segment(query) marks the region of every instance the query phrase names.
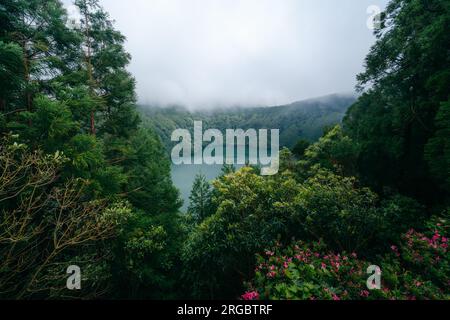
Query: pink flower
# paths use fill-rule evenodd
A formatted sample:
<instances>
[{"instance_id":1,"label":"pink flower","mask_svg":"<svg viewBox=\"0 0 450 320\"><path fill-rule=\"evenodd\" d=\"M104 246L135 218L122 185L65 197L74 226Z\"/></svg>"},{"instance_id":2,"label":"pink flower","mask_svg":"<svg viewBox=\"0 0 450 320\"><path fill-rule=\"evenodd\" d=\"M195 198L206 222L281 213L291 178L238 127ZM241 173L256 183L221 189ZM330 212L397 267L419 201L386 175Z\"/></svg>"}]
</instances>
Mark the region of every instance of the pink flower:
<instances>
[{"instance_id":1,"label":"pink flower","mask_svg":"<svg viewBox=\"0 0 450 320\"><path fill-rule=\"evenodd\" d=\"M273 264L270 268L271 271L274 271L276 268Z\"/></svg>"},{"instance_id":2,"label":"pink flower","mask_svg":"<svg viewBox=\"0 0 450 320\"><path fill-rule=\"evenodd\" d=\"M240 297L244 300L258 300L259 298L259 293L257 291L253 291L251 292L247 292L243 295Z\"/></svg>"},{"instance_id":3,"label":"pink flower","mask_svg":"<svg viewBox=\"0 0 450 320\"><path fill-rule=\"evenodd\" d=\"M370 293L368 292L370 291L364 290L360 292L360 296L363 297L369 297Z\"/></svg>"},{"instance_id":4,"label":"pink flower","mask_svg":"<svg viewBox=\"0 0 450 320\"><path fill-rule=\"evenodd\" d=\"M269 278L274 278L276 276L276 272L272 271L268 273L267 276Z\"/></svg>"},{"instance_id":5,"label":"pink flower","mask_svg":"<svg viewBox=\"0 0 450 320\"><path fill-rule=\"evenodd\" d=\"M394 245L392 247L391 245L391 250L392 250L398 258L400 255L398 251L398 247Z\"/></svg>"},{"instance_id":6,"label":"pink flower","mask_svg":"<svg viewBox=\"0 0 450 320\"><path fill-rule=\"evenodd\" d=\"M340 301L341 299L335 294L333 294L332 297L333 300L336 301Z\"/></svg>"},{"instance_id":7,"label":"pink flower","mask_svg":"<svg viewBox=\"0 0 450 320\"><path fill-rule=\"evenodd\" d=\"M416 287L418 287L422 286L422 282L416 280L414 283Z\"/></svg>"},{"instance_id":8,"label":"pink flower","mask_svg":"<svg viewBox=\"0 0 450 320\"><path fill-rule=\"evenodd\" d=\"M321 265L322 269L326 269L326 267L327 267L325 263L322 262Z\"/></svg>"},{"instance_id":9,"label":"pink flower","mask_svg":"<svg viewBox=\"0 0 450 320\"><path fill-rule=\"evenodd\" d=\"M286 270L289 266L288 262L284 262L284 267Z\"/></svg>"},{"instance_id":10,"label":"pink flower","mask_svg":"<svg viewBox=\"0 0 450 320\"><path fill-rule=\"evenodd\" d=\"M442 242L443 243L448 243L448 238L444 237L443 236L441 240Z\"/></svg>"},{"instance_id":11,"label":"pink flower","mask_svg":"<svg viewBox=\"0 0 450 320\"><path fill-rule=\"evenodd\" d=\"M357 254L355 253L350 254L352 255L352 257L356 259L357 258Z\"/></svg>"},{"instance_id":12,"label":"pink flower","mask_svg":"<svg viewBox=\"0 0 450 320\"><path fill-rule=\"evenodd\" d=\"M266 255L269 256L274 256L275 253L271 251L266 251Z\"/></svg>"}]
</instances>

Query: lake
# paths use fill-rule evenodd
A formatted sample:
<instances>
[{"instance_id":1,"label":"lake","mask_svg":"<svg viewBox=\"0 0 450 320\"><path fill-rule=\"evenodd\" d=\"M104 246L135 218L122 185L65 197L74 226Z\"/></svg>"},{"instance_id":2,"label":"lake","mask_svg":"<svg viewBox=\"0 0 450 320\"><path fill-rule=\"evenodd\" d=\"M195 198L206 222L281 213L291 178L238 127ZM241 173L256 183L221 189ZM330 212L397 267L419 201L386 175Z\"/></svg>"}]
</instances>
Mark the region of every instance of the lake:
<instances>
[{"instance_id":1,"label":"lake","mask_svg":"<svg viewBox=\"0 0 450 320\"><path fill-rule=\"evenodd\" d=\"M173 183L179 189L181 198L184 202L183 206L180 211L186 212L188 208L189 204L189 198L195 178L197 174L201 174L205 175L206 179L211 182L217 178L221 173L223 165L209 165L205 164L197 165L173 165L171 170ZM235 154L234 163L237 163L237 150L235 150ZM234 167L238 169L244 166L242 165L234 165ZM250 149L246 149L246 156L248 159L249 150ZM258 149L251 149L254 150L258 153ZM227 157L225 150L224 152L225 157ZM223 160L227 161L228 157Z\"/></svg>"},{"instance_id":2,"label":"lake","mask_svg":"<svg viewBox=\"0 0 450 320\"><path fill-rule=\"evenodd\" d=\"M172 179L175 186L179 189L181 198L184 202L183 206L181 210L184 212L186 212L189 205L189 198L192 188L193 183L197 174L201 174L205 175L208 180L212 181L220 175L223 165L208 165L204 164L202 165L172 165Z\"/></svg>"}]
</instances>

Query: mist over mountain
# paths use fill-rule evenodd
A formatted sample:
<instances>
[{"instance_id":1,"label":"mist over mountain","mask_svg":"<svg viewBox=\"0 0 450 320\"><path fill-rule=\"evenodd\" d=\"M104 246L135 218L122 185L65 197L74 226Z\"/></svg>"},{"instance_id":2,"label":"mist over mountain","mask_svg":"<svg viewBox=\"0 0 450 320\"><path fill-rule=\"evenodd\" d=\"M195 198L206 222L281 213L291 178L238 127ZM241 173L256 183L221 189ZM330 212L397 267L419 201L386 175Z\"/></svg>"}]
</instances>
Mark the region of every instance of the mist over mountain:
<instances>
[{"instance_id":1,"label":"mist over mountain","mask_svg":"<svg viewBox=\"0 0 450 320\"><path fill-rule=\"evenodd\" d=\"M173 131L177 129L184 129L193 130L194 121L203 121L204 130L211 129L218 129L223 132L227 129L280 129L280 145L287 147L291 147L301 138L311 141L318 139L323 133L324 128L340 123L349 107L356 101L356 96L352 94L334 94L327 96L295 102L287 105L266 107L233 107L226 109L203 110L191 111L181 106L164 107L140 106L140 110L143 116L145 125L154 129L168 150L175 144L170 139Z\"/></svg>"}]
</instances>

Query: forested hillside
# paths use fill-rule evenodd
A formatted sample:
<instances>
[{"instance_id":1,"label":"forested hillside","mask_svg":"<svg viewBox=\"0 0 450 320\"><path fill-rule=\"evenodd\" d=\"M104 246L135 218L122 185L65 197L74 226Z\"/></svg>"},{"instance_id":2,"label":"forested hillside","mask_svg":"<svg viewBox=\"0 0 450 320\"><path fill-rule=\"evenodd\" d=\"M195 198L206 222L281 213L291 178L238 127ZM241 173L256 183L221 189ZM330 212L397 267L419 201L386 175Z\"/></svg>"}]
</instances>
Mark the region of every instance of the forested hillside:
<instances>
[{"instance_id":1,"label":"forested hillside","mask_svg":"<svg viewBox=\"0 0 450 320\"><path fill-rule=\"evenodd\" d=\"M94 0L75 0L82 19L71 24L60 0L1 0L0 9L0 299L294 299L305 300L450 299L450 256L447 249L450 233L450 4L448 0L391 0L375 33L377 40L365 60L365 71L357 76L360 96L347 112L342 124L327 128L322 136L313 142L326 125L339 122L352 98L331 97L329 101L315 101L274 108L222 111L212 115L176 109L147 110L143 120L136 106L135 81L126 68L131 58L124 48L125 37L115 29L110 17ZM192 120L205 120L210 126L238 128L266 126L284 131L283 143L296 148L282 150L279 175L261 176L253 166L236 169L228 165L212 184L200 176L195 181L188 213L181 216L179 195L171 180L170 165L164 143L172 129L190 127ZM79 266L82 275L80 291L67 288L68 266ZM379 285L367 284L369 270L381 277Z\"/></svg>"},{"instance_id":2,"label":"forested hillside","mask_svg":"<svg viewBox=\"0 0 450 320\"><path fill-rule=\"evenodd\" d=\"M315 141L322 135L325 128L341 123L348 108L355 102L356 98L351 95L336 95L303 101L284 106L269 107L239 108L235 107L226 109L202 111L189 111L182 107L170 107L162 108L147 106L140 106L140 110L144 116L144 124L154 129L161 138L168 151L175 145L170 141L171 133L178 128L193 130L194 121L203 121L205 130L212 128L221 130L223 132L227 129L280 129L280 145L291 148L300 138L309 141Z\"/></svg>"}]
</instances>

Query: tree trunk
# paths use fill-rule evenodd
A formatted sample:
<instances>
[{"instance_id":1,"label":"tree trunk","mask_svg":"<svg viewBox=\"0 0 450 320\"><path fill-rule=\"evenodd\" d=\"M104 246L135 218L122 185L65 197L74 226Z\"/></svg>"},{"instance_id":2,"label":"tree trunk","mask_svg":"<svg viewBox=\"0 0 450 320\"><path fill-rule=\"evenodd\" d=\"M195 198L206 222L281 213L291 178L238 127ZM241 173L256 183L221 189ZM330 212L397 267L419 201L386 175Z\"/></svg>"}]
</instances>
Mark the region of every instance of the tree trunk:
<instances>
[{"instance_id":1,"label":"tree trunk","mask_svg":"<svg viewBox=\"0 0 450 320\"><path fill-rule=\"evenodd\" d=\"M89 21L88 9L85 1L85 18L86 28L85 33L87 46L86 63L90 91L91 97L94 95L94 91L93 87L94 83L93 74L93 70L91 58L92 52L91 54L92 48L90 36ZM95 108L93 105L90 116L90 131L91 135L96 135L95 120Z\"/></svg>"},{"instance_id":2,"label":"tree trunk","mask_svg":"<svg viewBox=\"0 0 450 320\"><path fill-rule=\"evenodd\" d=\"M28 86L30 83L29 62L27 55L25 44L24 44L23 48L24 54L23 65L24 63L24 71L25 81ZM27 88L26 91L26 107L28 112L32 112L33 105L33 101L32 94L29 88ZM32 122L30 118L28 121L28 126L32 127Z\"/></svg>"},{"instance_id":3,"label":"tree trunk","mask_svg":"<svg viewBox=\"0 0 450 320\"><path fill-rule=\"evenodd\" d=\"M95 120L94 111L91 111L90 122L90 127L91 135L94 135L95 137L96 133L95 124Z\"/></svg>"}]
</instances>

